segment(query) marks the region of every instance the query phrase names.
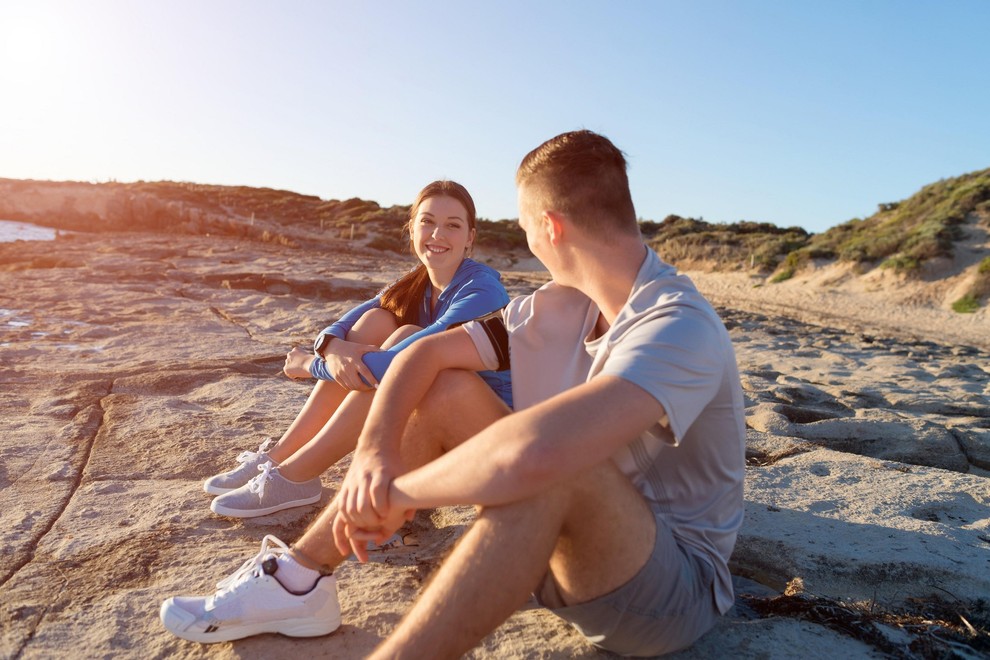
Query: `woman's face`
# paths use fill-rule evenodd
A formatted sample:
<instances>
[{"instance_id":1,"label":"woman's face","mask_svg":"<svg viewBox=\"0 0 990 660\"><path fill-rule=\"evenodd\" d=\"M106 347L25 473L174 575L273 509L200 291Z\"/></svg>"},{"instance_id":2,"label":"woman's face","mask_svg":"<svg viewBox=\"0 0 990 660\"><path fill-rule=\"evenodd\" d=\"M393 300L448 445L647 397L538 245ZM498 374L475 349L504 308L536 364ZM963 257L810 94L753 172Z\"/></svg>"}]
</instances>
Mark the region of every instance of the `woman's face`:
<instances>
[{"instance_id":1,"label":"woman's face","mask_svg":"<svg viewBox=\"0 0 990 660\"><path fill-rule=\"evenodd\" d=\"M469 227L467 211L461 202L450 196L435 196L426 199L420 204L412 221L411 234L415 253L422 263L432 270L454 271L468 252L474 240L475 231Z\"/></svg>"}]
</instances>

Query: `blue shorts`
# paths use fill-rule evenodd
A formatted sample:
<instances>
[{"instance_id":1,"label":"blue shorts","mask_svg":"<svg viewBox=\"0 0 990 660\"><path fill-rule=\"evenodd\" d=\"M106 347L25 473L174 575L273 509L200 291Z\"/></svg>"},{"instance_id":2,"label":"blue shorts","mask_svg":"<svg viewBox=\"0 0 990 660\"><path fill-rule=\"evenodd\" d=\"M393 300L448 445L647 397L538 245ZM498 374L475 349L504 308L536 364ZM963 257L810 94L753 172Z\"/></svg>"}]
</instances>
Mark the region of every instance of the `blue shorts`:
<instances>
[{"instance_id":1,"label":"blue shorts","mask_svg":"<svg viewBox=\"0 0 990 660\"><path fill-rule=\"evenodd\" d=\"M535 595L539 603L570 623L597 647L622 655L654 656L686 648L712 627L720 616L714 598L714 569L708 560L686 550L678 544L668 526L658 518L654 551L641 570L628 582L614 591L591 601L571 606L565 606L552 575L548 572L540 589Z\"/></svg>"}]
</instances>

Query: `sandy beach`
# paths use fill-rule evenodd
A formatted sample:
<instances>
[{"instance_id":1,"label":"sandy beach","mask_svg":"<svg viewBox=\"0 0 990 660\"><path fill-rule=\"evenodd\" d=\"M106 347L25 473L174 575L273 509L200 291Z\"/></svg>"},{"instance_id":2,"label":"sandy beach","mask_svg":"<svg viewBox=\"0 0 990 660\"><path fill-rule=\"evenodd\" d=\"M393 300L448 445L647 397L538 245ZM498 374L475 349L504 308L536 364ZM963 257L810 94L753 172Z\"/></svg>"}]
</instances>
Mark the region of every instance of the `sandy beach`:
<instances>
[{"instance_id":1,"label":"sandy beach","mask_svg":"<svg viewBox=\"0 0 990 660\"><path fill-rule=\"evenodd\" d=\"M229 238L117 233L0 244L0 402L4 415L0 446L0 658L203 658L269 657L360 658L388 633L474 515L469 507L423 511L366 565L347 561L338 573L344 625L325 639L292 639L271 635L208 647L175 639L162 628L156 612L169 595L204 593L256 551L265 533L292 541L319 511L316 505L244 521L212 515L201 480L231 465L237 453L285 430L312 386L280 375L284 353L294 345L309 346L318 329L404 271L410 261L387 253L340 243L319 249ZM800 278L774 286L745 274L689 273L721 313L735 344L747 401L746 519L732 560L738 603L716 628L676 658L977 657L990 652L990 323L986 313L958 315L901 283L829 285ZM530 603L492 634L469 658L606 658L561 621ZM531 262L517 261L503 276L511 295L526 294L547 279ZM332 497L347 466L346 460L325 474L323 505Z\"/></svg>"}]
</instances>

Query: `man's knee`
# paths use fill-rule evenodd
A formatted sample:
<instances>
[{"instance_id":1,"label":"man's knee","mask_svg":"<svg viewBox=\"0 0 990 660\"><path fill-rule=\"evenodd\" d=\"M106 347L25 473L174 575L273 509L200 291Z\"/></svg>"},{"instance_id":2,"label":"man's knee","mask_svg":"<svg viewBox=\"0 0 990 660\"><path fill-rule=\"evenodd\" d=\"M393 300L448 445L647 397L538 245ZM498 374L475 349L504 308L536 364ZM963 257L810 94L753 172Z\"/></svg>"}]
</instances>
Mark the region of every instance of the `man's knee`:
<instances>
[{"instance_id":1,"label":"man's knee","mask_svg":"<svg viewBox=\"0 0 990 660\"><path fill-rule=\"evenodd\" d=\"M418 408L421 413L444 413L449 414L471 404L479 395L485 396L484 390L491 391L481 378L475 373L459 369L445 369L439 373Z\"/></svg>"},{"instance_id":2,"label":"man's knee","mask_svg":"<svg viewBox=\"0 0 990 660\"><path fill-rule=\"evenodd\" d=\"M414 437L427 435L439 441L442 451L448 451L481 431L489 425L511 412L505 404L476 373L457 369L441 371L411 417L406 428L406 435Z\"/></svg>"},{"instance_id":3,"label":"man's knee","mask_svg":"<svg viewBox=\"0 0 990 660\"><path fill-rule=\"evenodd\" d=\"M588 469L581 477L569 481L567 485L572 509L578 512L577 518L581 520L587 515L597 513L604 518L634 521L634 524L653 519L653 514L646 500L627 475L624 474L612 460L606 460Z\"/></svg>"},{"instance_id":4,"label":"man's knee","mask_svg":"<svg viewBox=\"0 0 990 660\"><path fill-rule=\"evenodd\" d=\"M636 530L646 530L642 537L647 543L653 534L654 514L642 494L611 460L607 460L586 470L574 478L553 484L531 496L515 502L507 507L486 507L478 509L479 517L496 516L507 520L515 516L543 516L554 525L562 537L577 539L602 536L611 537L637 534Z\"/></svg>"}]
</instances>

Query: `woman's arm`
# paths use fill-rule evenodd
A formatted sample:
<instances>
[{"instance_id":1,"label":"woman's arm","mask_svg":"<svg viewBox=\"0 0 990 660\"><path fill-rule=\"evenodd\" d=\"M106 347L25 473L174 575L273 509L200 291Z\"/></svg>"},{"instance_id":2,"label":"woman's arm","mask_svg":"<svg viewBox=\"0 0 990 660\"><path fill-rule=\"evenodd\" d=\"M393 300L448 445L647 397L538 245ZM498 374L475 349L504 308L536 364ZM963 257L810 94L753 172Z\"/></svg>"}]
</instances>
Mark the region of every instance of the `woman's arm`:
<instances>
[{"instance_id":1,"label":"woman's arm","mask_svg":"<svg viewBox=\"0 0 990 660\"><path fill-rule=\"evenodd\" d=\"M347 312L338 320L329 326L325 328L319 333L314 341L314 353L318 353L317 348L321 341L324 335L329 335L338 339L345 340L347 335L360 318L371 309L380 308L380 295L358 305Z\"/></svg>"},{"instance_id":2,"label":"woman's arm","mask_svg":"<svg viewBox=\"0 0 990 660\"><path fill-rule=\"evenodd\" d=\"M376 385L378 381L361 357L368 353L377 351L379 347L348 341L346 337L360 318L370 311L380 308L380 296L376 296L345 313L338 321L324 329L315 339L313 354L302 357L291 353L287 356L286 365L283 370L289 376L295 378L311 376L320 380L334 381L349 390L365 390Z\"/></svg>"},{"instance_id":3,"label":"woman's arm","mask_svg":"<svg viewBox=\"0 0 990 660\"><path fill-rule=\"evenodd\" d=\"M499 280L489 274L483 274L460 289L455 299L436 321L386 350L365 354L363 359L379 382L392 362L398 354L421 339L440 333L457 324L462 324L503 308L509 301L508 295Z\"/></svg>"}]
</instances>

